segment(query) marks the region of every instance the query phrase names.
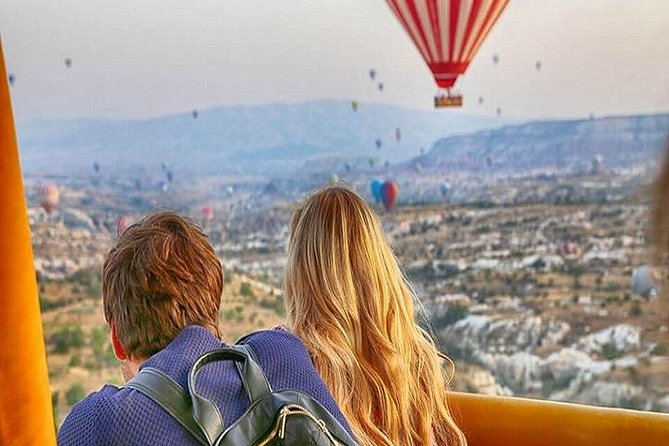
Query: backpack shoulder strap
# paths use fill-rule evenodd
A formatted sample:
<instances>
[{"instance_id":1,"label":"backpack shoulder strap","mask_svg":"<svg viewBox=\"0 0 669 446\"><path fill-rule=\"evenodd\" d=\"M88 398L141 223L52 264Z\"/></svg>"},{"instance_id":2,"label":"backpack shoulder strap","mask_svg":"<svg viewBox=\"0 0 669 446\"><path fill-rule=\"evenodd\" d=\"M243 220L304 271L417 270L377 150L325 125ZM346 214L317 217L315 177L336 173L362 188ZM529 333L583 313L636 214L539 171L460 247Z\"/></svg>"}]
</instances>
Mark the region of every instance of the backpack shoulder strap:
<instances>
[{"instance_id":1,"label":"backpack shoulder strap","mask_svg":"<svg viewBox=\"0 0 669 446\"><path fill-rule=\"evenodd\" d=\"M209 446L209 442L198 424L194 419L192 415L192 406L191 399L179 384L170 377L158 370L153 368L148 367L141 370L133 379L126 383L124 387L132 388L140 392L152 400L165 410L198 440L201 444Z\"/></svg>"}]
</instances>

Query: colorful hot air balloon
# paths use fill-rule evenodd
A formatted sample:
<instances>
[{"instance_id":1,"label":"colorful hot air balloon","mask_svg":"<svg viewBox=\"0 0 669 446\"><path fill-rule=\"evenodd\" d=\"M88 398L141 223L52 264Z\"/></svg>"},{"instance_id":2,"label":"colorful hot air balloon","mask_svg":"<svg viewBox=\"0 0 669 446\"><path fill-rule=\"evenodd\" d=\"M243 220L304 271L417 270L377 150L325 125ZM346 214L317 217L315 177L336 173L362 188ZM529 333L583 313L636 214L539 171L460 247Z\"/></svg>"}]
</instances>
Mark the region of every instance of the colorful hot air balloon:
<instances>
[{"instance_id":1,"label":"colorful hot air balloon","mask_svg":"<svg viewBox=\"0 0 669 446\"><path fill-rule=\"evenodd\" d=\"M381 189L383 185L383 181L378 179L376 179L371 181L370 186L372 195L376 203L380 203L382 198L381 197Z\"/></svg>"},{"instance_id":2,"label":"colorful hot air balloon","mask_svg":"<svg viewBox=\"0 0 669 446\"><path fill-rule=\"evenodd\" d=\"M398 143L401 139L401 130L400 128L396 128L395 131L395 138Z\"/></svg>"},{"instance_id":3,"label":"colorful hot air balloon","mask_svg":"<svg viewBox=\"0 0 669 446\"><path fill-rule=\"evenodd\" d=\"M388 180L382 185L380 193L382 202L386 211L390 212L395 208L396 200L398 196L399 192L399 188L397 184L393 181Z\"/></svg>"},{"instance_id":4,"label":"colorful hot air balloon","mask_svg":"<svg viewBox=\"0 0 669 446\"><path fill-rule=\"evenodd\" d=\"M39 202L42 208L50 215L57 205L59 200L59 191L57 186L53 184L48 184L40 187L39 192Z\"/></svg>"},{"instance_id":5,"label":"colorful hot air balloon","mask_svg":"<svg viewBox=\"0 0 669 446\"><path fill-rule=\"evenodd\" d=\"M355 100L351 102L351 107L353 111L357 111L359 106L359 105L358 101L355 101Z\"/></svg>"},{"instance_id":6,"label":"colorful hot air balloon","mask_svg":"<svg viewBox=\"0 0 669 446\"><path fill-rule=\"evenodd\" d=\"M207 207L203 207L201 211L202 215L203 227L204 227L214 219L214 208L210 206L205 206Z\"/></svg>"},{"instance_id":7,"label":"colorful hot air balloon","mask_svg":"<svg viewBox=\"0 0 669 446\"><path fill-rule=\"evenodd\" d=\"M115 219L115 224L117 232L117 236L119 236L127 229L130 224L130 221L128 217L124 215L120 215Z\"/></svg>"},{"instance_id":8,"label":"colorful hot air balloon","mask_svg":"<svg viewBox=\"0 0 669 446\"><path fill-rule=\"evenodd\" d=\"M374 69L370 69L369 72L369 76L372 81L374 81L376 76L376 70Z\"/></svg>"},{"instance_id":9,"label":"colorful hot air balloon","mask_svg":"<svg viewBox=\"0 0 669 446\"><path fill-rule=\"evenodd\" d=\"M473 58L495 23L510 0L386 0L391 9L413 42L431 71L438 86L447 91L447 95L438 95L435 99L435 106L462 106L462 96L450 96L450 90L454 85L459 75L464 74Z\"/></svg>"}]
</instances>

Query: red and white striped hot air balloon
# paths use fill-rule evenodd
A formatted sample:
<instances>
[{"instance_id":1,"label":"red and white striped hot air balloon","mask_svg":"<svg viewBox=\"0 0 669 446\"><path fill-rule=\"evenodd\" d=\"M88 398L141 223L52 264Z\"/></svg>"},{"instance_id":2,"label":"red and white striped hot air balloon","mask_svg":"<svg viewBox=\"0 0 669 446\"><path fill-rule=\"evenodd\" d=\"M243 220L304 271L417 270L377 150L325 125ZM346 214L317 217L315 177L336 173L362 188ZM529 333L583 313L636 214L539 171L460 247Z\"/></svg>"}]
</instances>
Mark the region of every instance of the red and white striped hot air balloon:
<instances>
[{"instance_id":1,"label":"red and white striped hot air balloon","mask_svg":"<svg viewBox=\"0 0 669 446\"><path fill-rule=\"evenodd\" d=\"M42 208L50 215L57 205L59 200L59 192L58 187L54 184L49 184L40 187L39 192L39 202Z\"/></svg>"},{"instance_id":2,"label":"red and white striped hot air balloon","mask_svg":"<svg viewBox=\"0 0 669 446\"><path fill-rule=\"evenodd\" d=\"M464 74L473 58L495 23L509 2L509 0L386 0L393 12L412 40L431 71L438 86L448 91L447 95L439 95L435 97L435 106L462 106L462 96L450 96L450 90L454 85L459 75Z\"/></svg>"}]
</instances>

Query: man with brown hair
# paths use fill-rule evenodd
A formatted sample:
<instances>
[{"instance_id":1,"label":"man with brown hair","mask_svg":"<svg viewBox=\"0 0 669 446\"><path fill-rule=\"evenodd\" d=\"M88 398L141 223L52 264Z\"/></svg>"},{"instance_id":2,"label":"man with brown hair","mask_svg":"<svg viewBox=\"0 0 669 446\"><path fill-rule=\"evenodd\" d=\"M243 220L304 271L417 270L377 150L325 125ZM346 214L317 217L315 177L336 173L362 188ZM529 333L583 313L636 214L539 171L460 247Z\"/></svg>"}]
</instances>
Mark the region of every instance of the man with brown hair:
<instances>
[{"instance_id":1,"label":"man with brown hair","mask_svg":"<svg viewBox=\"0 0 669 446\"><path fill-rule=\"evenodd\" d=\"M131 226L121 235L103 263L102 288L105 318L110 328L112 346L117 357L123 362L122 371L126 380L132 379L143 367L158 369L184 388L188 388L188 373L195 360L204 353L224 346L220 339L218 316L223 287L223 274L220 263L205 235L195 224L171 211L157 211ZM197 439L147 396L132 388L106 385L77 404L66 419L58 435L59 445L125 444L160 445L169 444L198 445ZM286 330L270 330L254 333L242 341L252 351L274 390L289 389L300 390L316 399L349 431L348 425L327 388L317 373L305 348L298 338ZM210 364L198 378L198 391L215 401L226 425L230 425L248 409L248 401L235 366L229 362Z\"/></svg>"}]
</instances>

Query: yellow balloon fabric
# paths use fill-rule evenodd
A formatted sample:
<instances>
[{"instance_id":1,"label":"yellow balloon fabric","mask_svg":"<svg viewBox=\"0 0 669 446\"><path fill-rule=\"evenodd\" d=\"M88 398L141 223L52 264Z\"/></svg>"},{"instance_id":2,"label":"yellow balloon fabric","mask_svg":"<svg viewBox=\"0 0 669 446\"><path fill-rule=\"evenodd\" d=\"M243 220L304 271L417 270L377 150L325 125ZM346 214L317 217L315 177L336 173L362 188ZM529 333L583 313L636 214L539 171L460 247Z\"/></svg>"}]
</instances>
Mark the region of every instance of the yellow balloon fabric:
<instances>
[{"instance_id":1,"label":"yellow balloon fabric","mask_svg":"<svg viewBox=\"0 0 669 446\"><path fill-rule=\"evenodd\" d=\"M0 41L0 444L4 446L22 445L56 445L45 349L42 329L27 210L20 169L17 145L3 53Z\"/></svg>"},{"instance_id":2,"label":"yellow balloon fabric","mask_svg":"<svg viewBox=\"0 0 669 446\"><path fill-rule=\"evenodd\" d=\"M664 414L630 410L615 409L528 399L478 395L455 392L449 401L453 416L466 435L469 446L625 446L633 445L646 446L660 446L669 445L669 414Z\"/></svg>"}]
</instances>

